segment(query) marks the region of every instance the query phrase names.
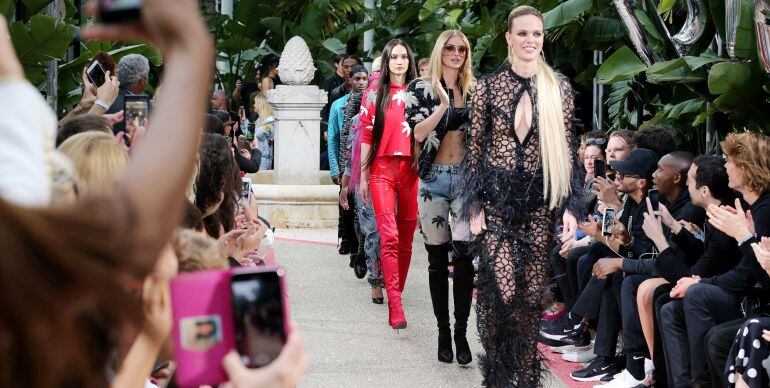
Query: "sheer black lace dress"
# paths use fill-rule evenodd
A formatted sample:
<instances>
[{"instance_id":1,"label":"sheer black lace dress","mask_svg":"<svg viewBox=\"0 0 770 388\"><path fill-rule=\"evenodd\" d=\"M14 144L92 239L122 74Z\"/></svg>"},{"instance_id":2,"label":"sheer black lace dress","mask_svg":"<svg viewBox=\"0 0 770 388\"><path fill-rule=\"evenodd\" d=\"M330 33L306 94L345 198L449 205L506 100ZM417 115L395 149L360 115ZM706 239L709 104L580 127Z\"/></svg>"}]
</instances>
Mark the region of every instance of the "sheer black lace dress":
<instances>
[{"instance_id":1,"label":"sheer black lace dress","mask_svg":"<svg viewBox=\"0 0 770 388\"><path fill-rule=\"evenodd\" d=\"M472 103L471 124L466 155L462 167L465 183L463 217L469 217L481 210L485 211L487 231L480 236L477 309L480 340L486 353L479 357L485 386L494 387L541 387L542 359L537 347L542 296L547 284L548 250L554 235L554 221L566 208L575 214L581 214L581 181L576 163L576 140L573 132L574 100L571 86L566 79L559 77L572 172L571 194L561 209L550 210L543 196L543 178L537 112L535 79L518 76L509 66L478 82ZM516 108L526 97L532 102L532 117L530 131L522 138L517 137L514 124Z\"/></svg>"}]
</instances>

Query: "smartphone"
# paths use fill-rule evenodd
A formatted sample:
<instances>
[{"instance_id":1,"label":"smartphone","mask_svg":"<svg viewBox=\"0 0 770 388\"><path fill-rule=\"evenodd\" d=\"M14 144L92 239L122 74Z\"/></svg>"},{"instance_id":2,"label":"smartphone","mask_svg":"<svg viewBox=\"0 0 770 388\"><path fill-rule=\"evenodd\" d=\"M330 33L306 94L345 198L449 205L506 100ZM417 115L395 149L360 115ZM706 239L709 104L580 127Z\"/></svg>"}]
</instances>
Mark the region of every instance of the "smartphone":
<instances>
[{"instance_id":1,"label":"smartphone","mask_svg":"<svg viewBox=\"0 0 770 388\"><path fill-rule=\"evenodd\" d=\"M137 21L141 15L142 0L99 0L99 16L100 20L106 23L132 23Z\"/></svg>"},{"instance_id":2,"label":"smartphone","mask_svg":"<svg viewBox=\"0 0 770 388\"><path fill-rule=\"evenodd\" d=\"M170 364L169 360L159 359L158 359L154 365L152 373L155 373L163 369L167 368Z\"/></svg>"},{"instance_id":3,"label":"smartphone","mask_svg":"<svg viewBox=\"0 0 770 388\"><path fill-rule=\"evenodd\" d=\"M170 284L173 321L172 337L174 344L174 359L178 366L175 374L178 385L184 387L196 387L202 385L215 385L226 381L227 377L221 365L223 357L231 350L235 348L230 284L230 270L215 270L182 274L172 279Z\"/></svg>"},{"instance_id":4,"label":"smartphone","mask_svg":"<svg viewBox=\"0 0 770 388\"><path fill-rule=\"evenodd\" d=\"M242 177L242 193L241 198L242 204L248 204L251 197L252 190L251 189L251 178L246 177Z\"/></svg>"},{"instance_id":5,"label":"smartphone","mask_svg":"<svg viewBox=\"0 0 770 388\"><path fill-rule=\"evenodd\" d=\"M606 176L606 165L605 161L596 159L595 161L594 159L594 176L599 177L605 178Z\"/></svg>"},{"instance_id":6,"label":"smartphone","mask_svg":"<svg viewBox=\"0 0 770 388\"><path fill-rule=\"evenodd\" d=\"M602 236L612 236L612 230L615 224L615 210L610 208L606 208L604 212L602 219Z\"/></svg>"},{"instance_id":7,"label":"smartphone","mask_svg":"<svg viewBox=\"0 0 770 388\"><path fill-rule=\"evenodd\" d=\"M147 120L149 116L151 107L150 104L150 97L146 95L126 95L124 99L124 120L126 125L133 124L134 129L140 126L147 128Z\"/></svg>"},{"instance_id":8,"label":"smartphone","mask_svg":"<svg viewBox=\"0 0 770 388\"><path fill-rule=\"evenodd\" d=\"M231 279L232 306L233 312L235 345L245 365L250 368L257 368L265 366L278 357L286 341L288 332L288 319L286 295L284 282L285 272L283 268L277 267L265 267L258 269L251 268L234 270Z\"/></svg>"},{"instance_id":9,"label":"smartphone","mask_svg":"<svg viewBox=\"0 0 770 388\"><path fill-rule=\"evenodd\" d=\"M650 200L652 207L653 211L658 211L659 209L659 190L657 189L650 189L648 192L648 197Z\"/></svg>"},{"instance_id":10,"label":"smartphone","mask_svg":"<svg viewBox=\"0 0 770 388\"><path fill-rule=\"evenodd\" d=\"M254 140L255 136L255 123L248 122L247 124L246 133L246 140L250 142Z\"/></svg>"},{"instance_id":11,"label":"smartphone","mask_svg":"<svg viewBox=\"0 0 770 388\"><path fill-rule=\"evenodd\" d=\"M91 83L98 87L102 86L106 81L106 72L104 68L98 60L94 59L93 61L86 71L86 75Z\"/></svg>"}]
</instances>

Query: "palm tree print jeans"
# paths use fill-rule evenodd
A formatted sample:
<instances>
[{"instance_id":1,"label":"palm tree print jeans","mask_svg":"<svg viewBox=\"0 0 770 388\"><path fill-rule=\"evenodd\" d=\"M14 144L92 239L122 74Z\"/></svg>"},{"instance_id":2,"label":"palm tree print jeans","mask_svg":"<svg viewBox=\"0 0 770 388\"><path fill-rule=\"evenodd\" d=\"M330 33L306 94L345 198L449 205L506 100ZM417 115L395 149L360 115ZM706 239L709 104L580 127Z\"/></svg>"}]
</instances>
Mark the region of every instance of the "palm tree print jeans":
<instances>
[{"instance_id":1,"label":"palm tree print jeans","mask_svg":"<svg viewBox=\"0 0 770 388\"><path fill-rule=\"evenodd\" d=\"M374 211L371 204L365 205L360 195L356 192L356 209L361 233L364 240L364 251L366 255L367 266L369 275L367 279L373 288L380 288L384 287L384 283L381 266L380 257L380 243Z\"/></svg>"},{"instance_id":2,"label":"palm tree print jeans","mask_svg":"<svg viewBox=\"0 0 770 388\"><path fill-rule=\"evenodd\" d=\"M450 242L450 234L452 241L470 241L471 236L468 222L458 221L458 215L461 209L460 192L463 188L459 178L459 165L432 164L428 179L419 181L419 191L418 200L421 231L427 245L440 245Z\"/></svg>"}]
</instances>

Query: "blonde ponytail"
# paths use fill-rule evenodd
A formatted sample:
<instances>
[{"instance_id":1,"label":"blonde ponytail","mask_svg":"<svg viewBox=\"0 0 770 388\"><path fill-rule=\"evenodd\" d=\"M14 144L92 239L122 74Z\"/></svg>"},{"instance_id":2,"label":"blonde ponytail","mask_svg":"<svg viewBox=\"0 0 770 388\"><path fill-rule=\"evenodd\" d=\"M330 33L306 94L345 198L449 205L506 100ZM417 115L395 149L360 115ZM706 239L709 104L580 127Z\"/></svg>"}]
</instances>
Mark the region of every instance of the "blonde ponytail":
<instances>
[{"instance_id":1,"label":"blonde ponytail","mask_svg":"<svg viewBox=\"0 0 770 388\"><path fill-rule=\"evenodd\" d=\"M544 179L544 199L548 201L550 209L556 209L564 202L570 193L572 168L570 160L570 150L566 137L566 128L562 100L562 90L559 80L551 67L540 56L537 60L537 69L535 76L539 135L541 156ZM508 17L509 33L512 28L514 19L521 16L530 15L538 17L543 22L543 16L537 9L530 6L522 5L512 10ZM516 63L517 59L510 44L508 50L508 60L512 66Z\"/></svg>"},{"instance_id":2,"label":"blonde ponytail","mask_svg":"<svg viewBox=\"0 0 770 388\"><path fill-rule=\"evenodd\" d=\"M538 68L536 75L536 85L538 124L541 156L544 179L544 197L549 203L549 208L554 209L560 206L566 199L570 193L572 167L570 161L570 151L565 134L566 130L562 99L562 91L556 74L544 60L539 58L537 62Z\"/></svg>"}]
</instances>

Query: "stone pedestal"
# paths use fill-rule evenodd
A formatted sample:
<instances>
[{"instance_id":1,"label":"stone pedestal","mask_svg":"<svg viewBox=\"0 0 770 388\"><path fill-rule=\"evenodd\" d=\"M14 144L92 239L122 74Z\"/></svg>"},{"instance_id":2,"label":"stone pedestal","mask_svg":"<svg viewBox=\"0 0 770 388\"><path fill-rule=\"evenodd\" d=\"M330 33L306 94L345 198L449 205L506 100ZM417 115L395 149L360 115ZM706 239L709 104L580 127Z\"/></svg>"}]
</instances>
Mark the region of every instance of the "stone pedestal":
<instances>
[{"instance_id":1,"label":"stone pedestal","mask_svg":"<svg viewBox=\"0 0 770 388\"><path fill-rule=\"evenodd\" d=\"M338 220L338 197L339 187L331 183L328 171L320 171L320 112L328 100L326 92L313 85L279 85L268 93L268 100L273 107L277 125L274 135L274 170L262 171L252 176L253 190L260 205L260 215L266 218L272 226L284 228L329 228L336 227Z\"/></svg>"},{"instance_id":2,"label":"stone pedestal","mask_svg":"<svg viewBox=\"0 0 770 388\"><path fill-rule=\"evenodd\" d=\"M320 185L319 178L320 150L320 112L328 100L326 92L313 85L279 85L268 93L268 100L274 109L274 117L278 120L274 138L274 159L275 177L273 183L281 185Z\"/></svg>"}]
</instances>

